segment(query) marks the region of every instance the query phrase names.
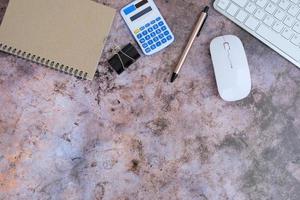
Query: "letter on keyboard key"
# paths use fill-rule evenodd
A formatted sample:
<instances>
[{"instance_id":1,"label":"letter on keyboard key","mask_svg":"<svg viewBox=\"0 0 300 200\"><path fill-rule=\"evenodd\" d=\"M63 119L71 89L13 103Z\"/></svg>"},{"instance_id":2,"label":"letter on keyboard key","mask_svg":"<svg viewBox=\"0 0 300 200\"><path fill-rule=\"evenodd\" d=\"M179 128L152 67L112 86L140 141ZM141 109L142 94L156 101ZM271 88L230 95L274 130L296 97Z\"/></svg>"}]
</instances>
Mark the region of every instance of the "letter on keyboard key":
<instances>
[{"instance_id":1,"label":"letter on keyboard key","mask_svg":"<svg viewBox=\"0 0 300 200\"><path fill-rule=\"evenodd\" d=\"M300 46L300 35L296 35L292 38L291 42L297 46Z\"/></svg>"},{"instance_id":2,"label":"letter on keyboard key","mask_svg":"<svg viewBox=\"0 0 300 200\"><path fill-rule=\"evenodd\" d=\"M279 7L280 7L285 10L289 7L290 3L289 0L280 0Z\"/></svg>"},{"instance_id":3,"label":"letter on keyboard key","mask_svg":"<svg viewBox=\"0 0 300 200\"><path fill-rule=\"evenodd\" d=\"M270 14L272 15L277 9L277 7L273 4L271 3L270 2L266 8L266 11Z\"/></svg>"},{"instance_id":4,"label":"letter on keyboard key","mask_svg":"<svg viewBox=\"0 0 300 200\"><path fill-rule=\"evenodd\" d=\"M253 30L255 30L259 24L259 21L253 17L251 16L246 20L245 24L246 26Z\"/></svg>"},{"instance_id":5,"label":"letter on keyboard key","mask_svg":"<svg viewBox=\"0 0 300 200\"><path fill-rule=\"evenodd\" d=\"M262 10L260 9L256 11L255 16L256 17L261 20L264 18L265 14L266 13Z\"/></svg>"},{"instance_id":6,"label":"letter on keyboard key","mask_svg":"<svg viewBox=\"0 0 300 200\"><path fill-rule=\"evenodd\" d=\"M275 46L295 60L298 61L300 60L300 48L296 46L295 46L289 42L279 34L275 32L271 29L264 25L261 25L257 30L256 32L263 38L274 45Z\"/></svg>"},{"instance_id":7,"label":"letter on keyboard key","mask_svg":"<svg viewBox=\"0 0 300 200\"><path fill-rule=\"evenodd\" d=\"M256 7L253 3L249 2L251 3L248 3L245 9L247 9L245 10L252 14L252 12L253 14L256 9Z\"/></svg>"},{"instance_id":8,"label":"letter on keyboard key","mask_svg":"<svg viewBox=\"0 0 300 200\"><path fill-rule=\"evenodd\" d=\"M245 11L241 10L240 10L236 17L237 20L241 22L244 22L245 20L248 16L248 15Z\"/></svg>"},{"instance_id":9,"label":"letter on keyboard key","mask_svg":"<svg viewBox=\"0 0 300 200\"><path fill-rule=\"evenodd\" d=\"M280 32L283 30L284 26L281 22L275 22L274 26L273 27L274 30L279 33Z\"/></svg>"},{"instance_id":10,"label":"letter on keyboard key","mask_svg":"<svg viewBox=\"0 0 300 200\"><path fill-rule=\"evenodd\" d=\"M245 7L246 3L247 5L248 0L231 0L241 7Z\"/></svg>"},{"instance_id":11,"label":"letter on keyboard key","mask_svg":"<svg viewBox=\"0 0 300 200\"><path fill-rule=\"evenodd\" d=\"M232 4L231 4L227 10L227 11L230 15L234 16L238 10L238 7L236 5Z\"/></svg>"},{"instance_id":12,"label":"letter on keyboard key","mask_svg":"<svg viewBox=\"0 0 300 200\"><path fill-rule=\"evenodd\" d=\"M300 22L298 22L294 25L293 30L294 30L298 33L300 34Z\"/></svg>"},{"instance_id":13,"label":"letter on keyboard key","mask_svg":"<svg viewBox=\"0 0 300 200\"><path fill-rule=\"evenodd\" d=\"M229 0L220 0L217 5L222 9L225 10L229 4L230 3Z\"/></svg>"}]
</instances>

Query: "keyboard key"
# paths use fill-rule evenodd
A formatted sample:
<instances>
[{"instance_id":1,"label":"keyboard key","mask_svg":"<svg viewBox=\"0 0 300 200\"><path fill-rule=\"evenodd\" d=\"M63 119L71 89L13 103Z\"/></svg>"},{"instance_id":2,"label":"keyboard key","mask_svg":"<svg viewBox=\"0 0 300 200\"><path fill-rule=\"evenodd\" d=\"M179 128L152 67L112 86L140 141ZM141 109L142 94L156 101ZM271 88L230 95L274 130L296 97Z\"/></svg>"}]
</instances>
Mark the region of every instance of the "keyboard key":
<instances>
[{"instance_id":1,"label":"keyboard key","mask_svg":"<svg viewBox=\"0 0 300 200\"><path fill-rule=\"evenodd\" d=\"M293 5L289 8L288 13L290 14L294 17L298 14L299 10L299 7L295 5Z\"/></svg>"},{"instance_id":2,"label":"keyboard key","mask_svg":"<svg viewBox=\"0 0 300 200\"><path fill-rule=\"evenodd\" d=\"M255 18L251 16L246 20L245 25L251 29L254 30L256 29L260 22Z\"/></svg>"},{"instance_id":3,"label":"keyboard key","mask_svg":"<svg viewBox=\"0 0 300 200\"><path fill-rule=\"evenodd\" d=\"M164 24L162 21L158 23L159 26L163 26Z\"/></svg>"},{"instance_id":4,"label":"keyboard key","mask_svg":"<svg viewBox=\"0 0 300 200\"><path fill-rule=\"evenodd\" d=\"M300 35L294 35L294 36L291 40L291 42L297 46L300 46Z\"/></svg>"},{"instance_id":5,"label":"keyboard key","mask_svg":"<svg viewBox=\"0 0 300 200\"><path fill-rule=\"evenodd\" d=\"M277 9L278 8L274 5L276 4L270 3L269 3L266 8L265 10L270 14L272 15Z\"/></svg>"},{"instance_id":6,"label":"keyboard key","mask_svg":"<svg viewBox=\"0 0 300 200\"><path fill-rule=\"evenodd\" d=\"M146 35L148 36L145 36L146 41L147 40L151 39L150 35Z\"/></svg>"},{"instance_id":7,"label":"keyboard key","mask_svg":"<svg viewBox=\"0 0 300 200\"><path fill-rule=\"evenodd\" d=\"M239 19L240 22L244 22L245 20L248 16L249 15L245 12L246 11L240 10L237 15L236 17L238 21Z\"/></svg>"},{"instance_id":8,"label":"keyboard key","mask_svg":"<svg viewBox=\"0 0 300 200\"><path fill-rule=\"evenodd\" d=\"M284 21L284 24L290 27L293 25L294 25L295 21L293 17L289 16L288 15Z\"/></svg>"},{"instance_id":9,"label":"keyboard key","mask_svg":"<svg viewBox=\"0 0 300 200\"><path fill-rule=\"evenodd\" d=\"M142 32L143 35L147 35L148 33L146 30Z\"/></svg>"},{"instance_id":10,"label":"keyboard key","mask_svg":"<svg viewBox=\"0 0 300 200\"><path fill-rule=\"evenodd\" d=\"M147 23L145 26L146 28L150 26L150 23Z\"/></svg>"},{"instance_id":11,"label":"keyboard key","mask_svg":"<svg viewBox=\"0 0 300 200\"><path fill-rule=\"evenodd\" d=\"M152 38L156 36L155 32L152 32L150 35Z\"/></svg>"},{"instance_id":12,"label":"keyboard key","mask_svg":"<svg viewBox=\"0 0 300 200\"><path fill-rule=\"evenodd\" d=\"M264 8L266 5L268 1L266 0L259 0L255 3L262 8Z\"/></svg>"},{"instance_id":13,"label":"keyboard key","mask_svg":"<svg viewBox=\"0 0 300 200\"><path fill-rule=\"evenodd\" d=\"M157 33L155 34L160 34L161 32L161 30L159 29L155 31Z\"/></svg>"},{"instance_id":14,"label":"keyboard key","mask_svg":"<svg viewBox=\"0 0 300 200\"><path fill-rule=\"evenodd\" d=\"M155 44L151 46L152 51L153 50L157 47L156 46Z\"/></svg>"},{"instance_id":15,"label":"keyboard key","mask_svg":"<svg viewBox=\"0 0 300 200\"><path fill-rule=\"evenodd\" d=\"M156 23L153 27L155 30L159 28L159 27Z\"/></svg>"},{"instance_id":16,"label":"keyboard key","mask_svg":"<svg viewBox=\"0 0 300 200\"><path fill-rule=\"evenodd\" d=\"M299 0L291 0L293 3L298 4L299 2Z\"/></svg>"},{"instance_id":17,"label":"keyboard key","mask_svg":"<svg viewBox=\"0 0 300 200\"><path fill-rule=\"evenodd\" d=\"M235 15L239 8L234 4L231 4L227 10L228 13L233 16Z\"/></svg>"},{"instance_id":18,"label":"keyboard key","mask_svg":"<svg viewBox=\"0 0 300 200\"><path fill-rule=\"evenodd\" d=\"M144 50L146 51L144 52L148 53L152 50L149 48L148 48Z\"/></svg>"},{"instance_id":19,"label":"keyboard key","mask_svg":"<svg viewBox=\"0 0 300 200\"><path fill-rule=\"evenodd\" d=\"M156 22L157 21L153 20L152 19L151 24L155 24Z\"/></svg>"},{"instance_id":20,"label":"keyboard key","mask_svg":"<svg viewBox=\"0 0 300 200\"><path fill-rule=\"evenodd\" d=\"M265 17L266 13L262 10L260 9L255 12L255 17L259 19L260 20L261 20Z\"/></svg>"},{"instance_id":21,"label":"keyboard key","mask_svg":"<svg viewBox=\"0 0 300 200\"><path fill-rule=\"evenodd\" d=\"M161 40L164 36L164 34L161 34L158 36Z\"/></svg>"},{"instance_id":22,"label":"keyboard key","mask_svg":"<svg viewBox=\"0 0 300 200\"><path fill-rule=\"evenodd\" d=\"M166 36L170 34L170 32L169 31L165 31L164 34Z\"/></svg>"},{"instance_id":23,"label":"keyboard key","mask_svg":"<svg viewBox=\"0 0 300 200\"><path fill-rule=\"evenodd\" d=\"M266 26L265 25L261 25L257 30L256 32L262 37L266 40L273 44L275 46L282 50L284 52L295 60L298 61L300 60L300 48L295 46L292 44L287 42L285 38L273 31Z\"/></svg>"},{"instance_id":24,"label":"keyboard key","mask_svg":"<svg viewBox=\"0 0 300 200\"><path fill-rule=\"evenodd\" d=\"M163 31L165 31L167 29L166 26L162 26L161 29Z\"/></svg>"},{"instance_id":25,"label":"keyboard key","mask_svg":"<svg viewBox=\"0 0 300 200\"><path fill-rule=\"evenodd\" d=\"M300 34L300 22L298 22L294 25L293 30Z\"/></svg>"},{"instance_id":26,"label":"keyboard key","mask_svg":"<svg viewBox=\"0 0 300 200\"><path fill-rule=\"evenodd\" d=\"M143 34L139 33L137 36L138 39L141 39L143 36Z\"/></svg>"},{"instance_id":27,"label":"keyboard key","mask_svg":"<svg viewBox=\"0 0 300 200\"><path fill-rule=\"evenodd\" d=\"M142 32L145 28L145 26L141 26L143 27L140 27L140 29Z\"/></svg>"},{"instance_id":28,"label":"keyboard key","mask_svg":"<svg viewBox=\"0 0 300 200\"><path fill-rule=\"evenodd\" d=\"M158 47L162 45L162 43L161 42L157 42L156 45Z\"/></svg>"},{"instance_id":29,"label":"keyboard key","mask_svg":"<svg viewBox=\"0 0 300 200\"><path fill-rule=\"evenodd\" d=\"M161 19L161 17L157 17L156 20L156 21L160 21Z\"/></svg>"},{"instance_id":30,"label":"keyboard key","mask_svg":"<svg viewBox=\"0 0 300 200\"><path fill-rule=\"evenodd\" d=\"M156 42L160 39L158 37L154 37L153 40L155 42Z\"/></svg>"},{"instance_id":31,"label":"keyboard key","mask_svg":"<svg viewBox=\"0 0 300 200\"><path fill-rule=\"evenodd\" d=\"M287 40L291 40L290 39L294 34L294 32L287 28L284 28L286 29L282 32L282 36L286 38Z\"/></svg>"},{"instance_id":32,"label":"keyboard key","mask_svg":"<svg viewBox=\"0 0 300 200\"><path fill-rule=\"evenodd\" d=\"M153 40L149 40L148 43L148 45L152 45L154 43Z\"/></svg>"},{"instance_id":33,"label":"keyboard key","mask_svg":"<svg viewBox=\"0 0 300 200\"><path fill-rule=\"evenodd\" d=\"M148 44L147 43L143 43L142 46L144 48L148 47Z\"/></svg>"},{"instance_id":34,"label":"keyboard key","mask_svg":"<svg viewBox=\"0 0 300 200\"><path fill-rule=\"evenodd\" d=\"M140 43L144 43L145 41L145 39L143 37L140 41Z\"/></svg>"},{"instance_id":35,"label":"keyboard key","mask_svg":"<svg viewBox=\"0 0 300 200\"><path fill-rule=\"evenodd\" d=\"M154 29L151 27L149 28L148 29L149 34L150 33L153 32Z\"/></svg>"},{"instance_id":36,"label":"keyboard key","mask_svg":"<svg viewBox=\"0 0 300 200\"><path fill-rule=\"evenodd\" d=\"M286 16L286 12L282 11L284 10L278 9L274 16L279 20L282 21Z\"/></svg>"},{"instance_id":37,"label":"keyboard key","mask_svg":"<svg viewBox=\"0 0 300 200\"><path fill-rule=\"evenodd\" d=\"M277 21L278 22L275 22L274 26L273 24L273 29L277 32L281 32L283 30L284 26L282 23Z\"/></svg>"},{"instance_id":38,"label":"keyboard key","mask_svg":"<svg viewBox=\"0 0 300 200\"><path fill-rule=\"evenodd\" d=\"M241 7L245 7L246 3L247 5L248 0L231 0Z\"/></svg>"},{"instance_id":39,"label":"keyboard key","mask_svg":"<svg viewBox=\"0 0 300 200\"><path fill-rule=\"evenodd\" d=\"M167 39L165 38L164 37L161 41L163 44L167 42Z\"/></svg>"},{"instance_id":40,"label":"keyboard key","mask_svg":"<svg viewBox=\"0 0 300 200\"><path fill-rule=\"evenodd\" d=\"M246 7L245 10L246 8L246 12L247 11L251 14L253 14L257 7L253 4L254 3L249 2Z\"/></svg>"},{"instance_id":41,"label":"keyboard key","mask_svg":"<svg viewBox=\"0 0 300 200\"><path fill-rule=\"evenodd\" d=\"M278 4L279 0L271 0L273 3Z\"/></svg>"},{"instance_id":42,"label":"keyboard key","mask_svg":"<svg viewBox=\"0 0 300 200\"><path fill-rule=\"evenodd\" d=\"M230 0L220 0L217 5L222 9L225 10L228 6L230 2L228 1Z\"/></svg>"},{"instance_id":43,"label":"keyboard key","mask_svg":"<svg viewBox=\"0 0 300 200\"><path fill-rule=\"evenodd\" d=\"M269 26L272 26L273 25L275 21L273 17L271 16L267 16L264 21L265 24Z\"/></svg>"},{"instance_id":44,"label":"keyboard key","mask_svg":"<svg viewBox=\"0 0 300 200\"><path fill-rule=\"evenodd\" d=\"M281 7L283 10L287 10L287 8L288 8L290 4L289 0L280 0L280 3L278 4L280 8Z\"/></svg>"},{"instance_id":45,"label":"keyboard key","mask_svg":"<svg viewBox=\"0 0 300 200\"><path fill-rule=\"evenodd\" d=\"M168 37L167 35L167 40L172 40L173 38L170 34Z\"/></svg>"}]
</instances>

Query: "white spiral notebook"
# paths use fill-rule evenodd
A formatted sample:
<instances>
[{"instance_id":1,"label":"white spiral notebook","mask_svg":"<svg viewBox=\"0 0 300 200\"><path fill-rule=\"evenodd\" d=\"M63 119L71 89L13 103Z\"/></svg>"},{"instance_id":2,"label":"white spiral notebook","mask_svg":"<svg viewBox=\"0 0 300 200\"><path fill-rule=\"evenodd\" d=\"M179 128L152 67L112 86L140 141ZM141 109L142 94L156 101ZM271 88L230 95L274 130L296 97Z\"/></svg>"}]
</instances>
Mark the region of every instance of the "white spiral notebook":
<instances>
[{"instance_id":1,"label":"white spiral notebook","mask_svg":"<svg viewBox=\"0 0 300 200\"><path fill-rule=\"evenodd\" d=\"M3 20L0 29L0 50L60 71L82 78L92 80L94 76L101 54L105 40L108 34L115 14L115 10L89 0L10 0Z\"/></svg>"}]
</instances>

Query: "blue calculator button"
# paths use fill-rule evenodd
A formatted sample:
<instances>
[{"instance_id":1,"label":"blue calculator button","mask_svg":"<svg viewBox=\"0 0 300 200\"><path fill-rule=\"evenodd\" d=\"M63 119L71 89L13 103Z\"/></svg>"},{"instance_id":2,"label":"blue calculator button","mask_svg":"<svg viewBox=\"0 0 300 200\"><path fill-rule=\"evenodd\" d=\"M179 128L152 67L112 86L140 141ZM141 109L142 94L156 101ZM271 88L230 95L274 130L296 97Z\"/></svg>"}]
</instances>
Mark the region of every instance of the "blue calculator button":
<instances>
[{"instance_id":1,"label":"blue calculator button","mask_svg":"<svg viewBox=\"0 0 300 200\"><path fill-rule=\"evenodd\" d=\"M148 49L145 49L146 53L148 53L152 50L150 48L146 48Z\"/></svg>"},{"instance_id":2,"label":"blue calculator button","mask_svg":"<svg viewBox=\"0 0 300 200\"><path fill-rule=\"evenodd\" d=\"M150 22L152 23L150 24L153 24L157 21L154 20Z\"/></svg>"},{"instance_id":3,"label":"blue calculator button","mask_svg":"<svg viewBox=\"0 0 300 200\"><path fill-rule=\"evenodd\" d=\"M155 19L157 20L155 21L160 21L161 19L161 17L159 17Z\"/></svg>"},{"instance_id":4,"label":"blue calculator button","mask_svg":"<svg viewBox=\"0 0 300 200\"><path fill-rule=\"evenodd\" d=\"M151 38L148 34L145 38L147 40L149 40Z\"/></svg>"},{"instance_id":5,"label":"blue calculator button","mask_svg":"<svg viewBox=\"0 0 300 200\"><path fill-rule=\"evenodd\" d=\"M152 45L154 43L153 40L149 40L148 43L148 45Z\"/></svg>"},{"instance_id":6,"label":"blue calculator button","mask_svg":"<svg viewBox=\"0 0 300 200\"><path fill-rule=\"evenodd\" d=\"M161 40L164 36L164 34L160 34L159 37Z\"/></svg>"},{"instance_id":7,"label":"blue calculator button","mask_svg":"<svg viewBox=\"0 0 300 200\"><path fill-rule=\"evenodd\" d=\"M155 37L156 33L155 35L155 32L153 32L149 35L151 35L151 37Z\"/></svg>"},{"instance_id":8,"label":"blue calculator button","mask_svg":"<svg viewBox=\"0 0 300 200\"><path fill-rule=\"evenodd\" d=\"M164 24L161 20L158 24L159 26L163 26Z\"/></svg>"},{"instance_id":9,"label":"blue calculator button","mask_svg":"<svg viewBox=\"0 0 300 200\"><path fill-rule=\"evenodd\" d=\"M150 23L147 23L145 26L146 28L150 26Z\"/></svg>"},{"instance_id":10,"label":"blue calculator button","mask_svg":"<svg viewBox=\"0 0 300 200\"><path fill-rule=\"evenodd\" d=\"M147 35L148 32L146 30L142 32L143 35Z\"/></svg>"},{"instance_id":11,"label":"blue calculator button","mask_svg":"<svg viewBox=\"0 0 300 200\"><path fill-rule=\"evenodd\" d=\"M140 30L142 31L146 28L143 26L139 28L141 29Z\"/></svg>"},{"instance_id":12,"label":"blue calculator button","mask_svg":"<svg viewBox=\"0 0 300 200\"><path fill-rule=\"evenodd\" d=\"M157 47L161 46L162 43L161 42L157 42L156 45Z\"/></svg>"},{"instance_id":13,"label":"blue calculator button","mask_svg":"<svg viewBox=\"0 0 300 200\"><path fill-rule=\"evenodd\" d=\"M153 30L153 28L151 26L148 30L148 32L152 32Z\"/></svg>"},{"instance_id":14,"label":"blue calculator button","mask_svg":"<svg viewBox=\"0 0 300 200\"><path fill-rule=\"evenodd\" d=\"M154 37L153 40L155 42L156 42L160 39L158 37Z\"/></svg>"},{"instance_id":15,"label":"blue calculator button","mask_svg":"<svg viewBox=\"0 0 300 200\"><path fill-rule=\"evenodd\" d=\"M166 26L162 26L161 29L163 31L165 31L167 29Z\"/></svg>"},{"instance_id":16,"label":"blue calculator button","mask_svg":"<svg viewBox=\"0 0 300 200\"><path fill-rule=\"evenodd\" d=\"M145 48L149 46L147 45L149 44L145 43L141 45L144 47L142 48Z\"/></svg>"},{"instance_id":17,"label":"blue calculator button","mask_svg":"<svg viewBox=\"0 0 300 200\"><path fill-rule=\"evenodd\" d=\"M140 43L144 43L145 41L145 39L143 37L140 41Z\"/></svg>"},{"instance_id":18,"label":"blue calculator button","mask_svg":"<svg viewBox=\"0 0 300 200\"><path fill-rule=\"evenodd\" d=\"M167 37L168 40L172 40L174 38L170 35L168 36Z\"/></svg>"},{"instance_id":19,"label":"blue calculator button","mask_svg":"<svg viewBox=\"0 0 300 200\"><path fill-rule=\"evenodd\" d=\"M142 34L138 34L137 37L139 39L143 37L143 35Z\"/></svg>"},{"instance_id":20,"label":"blue calculator button","mask_svg":"<svg viewBox=\"0 0 300 200\"><path fill-rule=\"evenodd\" d=\"M166 36L170 34L170 32L169 31L165 31L164 34Z\"/></svg>"},{"instance_id":21,"label":"blue calculator button","mask_svg":"<svg viewBox=\"0 0 300 200\"><path fill-rule=\"evenodd\" d=\"M153 27L155 30L159 28L159 27L156 23Z\"/></svg>"},{"instance_id":22,"label":"blue calculator button","mask_svg":"<svg viewBox=\"0 0 300 200\"><path fill-rule=\"evenodd\" d=\"M156 34L160 34L161 32L161 30L159 28L157 31L156 29Z\"/></svg>"},{"instance_id":23,"label":"blue calculator button","mask_svg":"<svg viewBox=\"0 0 300 200\"><path fill-rule=\"evenodd\" d=\"M167 39L163 38L161 41L163 44L167 42Z\"/></svg>"},{"instance_id":24,"label":"blue calculator button","mask_svg":"<svg viewBox=\"0 0 300 200\"><path fill-rule=\"evenodd\" d=\"M156 45L152 45L151 48L153 51L156 47Z\"/></svg>"}]
</instances>

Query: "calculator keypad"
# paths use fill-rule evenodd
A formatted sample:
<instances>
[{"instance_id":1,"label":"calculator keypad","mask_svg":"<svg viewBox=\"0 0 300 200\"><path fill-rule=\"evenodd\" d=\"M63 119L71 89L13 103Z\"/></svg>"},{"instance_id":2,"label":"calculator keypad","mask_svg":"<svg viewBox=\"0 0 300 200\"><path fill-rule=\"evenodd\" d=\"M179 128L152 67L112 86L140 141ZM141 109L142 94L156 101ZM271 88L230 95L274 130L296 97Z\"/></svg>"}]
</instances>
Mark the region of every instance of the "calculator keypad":
<instances>
[{"instance_id":1,"label":"calculator keypad","mask_svg":"<svg viewBox=\"0 0 300 200\"><path fill-rule=\"evenodd\" d=\"M136 36L145 52L148 53L155 50L173 39L173 38L172 34L168 30L165 23L163 22L161 16L150 22L145 24L144 26L138 28L135 32Z\"/></svg>"}]
</instances>

